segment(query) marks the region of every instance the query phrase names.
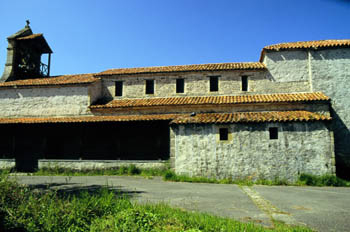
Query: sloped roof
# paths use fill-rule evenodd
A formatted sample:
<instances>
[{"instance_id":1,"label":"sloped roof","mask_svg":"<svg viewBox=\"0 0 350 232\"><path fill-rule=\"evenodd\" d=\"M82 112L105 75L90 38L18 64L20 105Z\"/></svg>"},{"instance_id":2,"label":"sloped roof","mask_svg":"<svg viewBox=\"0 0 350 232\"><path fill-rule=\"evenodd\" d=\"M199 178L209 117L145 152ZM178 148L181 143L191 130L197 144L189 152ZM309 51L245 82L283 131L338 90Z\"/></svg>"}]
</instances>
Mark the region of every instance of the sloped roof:
<instances>
[{"instance_id":1,"label":"sloped roof","mask_svg":"<svg viewBox=\"0 0 350 232\"><path fill-rule=\"evenodd\" d=\"M53 53L51 49L43 35L44 34L33 34L28 36L20 37L16 38L16 40L21 42L32 43L32 47L34 44L38 50L43 53Z\"/></svg>"},{"instance_id":2,"label":"sloped roof","mask_svg":"<svg viewBox=\"0 0 350 232\"><path fill-rule=\"evenodd\" d=\"M160 73L182 72L205 71L213 71L236 70L261 70L266 69L265 65L259 62L242 62L240 63L224 63L202 64L184 65L170 66L148 67L130 68L110 69L97 74L100 75L113 75L134 74Z\"/></svg>"},{"instance_id":3,"label":"sloped roof","mask_svg":"<svg viewBox=\"0 0 350 232\"><path fill-rule=\"evenodd\" d=\"M144 121L167 120L171 120L177 117L179 115L171 114L154 114L152 115L130 115L108 116L91 116L69 117L34 117L12 118L0 118L0 124L29 124L50 123L73 123L96 122L115 122L138 121Z\"/></svg>"},{"instance_id":4,"label":"sloped roof","mask_svg":"<svg viewBox=\"0 0 350 232\"><path fill-rule=\"evenodd\" d=\"M300 102L323 101L327 101L331 99L319 91L312 93L301 93L279 94L248 95L236 96L213 96L191 97L180 97L158 98L127 99L114 100L104 105L93 105L89 107L92 109L115 108L141 107L164 106L194 105L221 104L235 104L258 103L271 103L294 102Z\"/></svg>"},{"instance_id":5,"label":"sloped roof","mask_svg":"<svg viewBox=\"0 0 350 232\"><path fill-rule=\"evenodd\" d=\"M30 35L34 34L33 33L30 27L28 25L26 26L22 29L15 33L11 35L6 39L10 40L15 39L22 36L22 37Z\"/></svg>"},{"instance_id":6,"label":"sloped roof","mask_svg":"<svg viewBox=\"0 0 350 232\"><path fill-rule=\"evenodd\" d=\"M242 123L249 122L253 123L266 122L299 122L331 120L332 117L306 111L278 111L276 112L247 112L225 113L202 113L192 116L189 114L163 114L141 115L130 115L108 116L94 116L72 117L36 117L14 118L0 118L0 124L30 124L53 123L82 123L105 122L119 122L142 121L171 121L172 124L211 123Z\"/></svg>"},{"instance_id":7,"label":"sloped roof","mask_svg":"<svg viewBox=\"0 0 350 232\"><path fill-rule=\"evenodd\" d=\"M304 41L294 42L282 43L271 45L264 47L265 50L274 50L276 51L286 49L296 49L309 48L313 48L318 49L316 48L335 47L349 47L350 45L350 39L345 39L343 40L328 40L308 41Z\"/></svg>"},{"instance_id":8,"label":"sloped roof","mask_svg":"<svg viewBox=\"0 0 350 232\"><path fill-rule=\"evenodd\" d=\"M236 123L255 122L253 123L262 122L293 122L312 121L329 120L333 119L329 116L327 116L316 113L305 111L277 111L273 112L247 112L225 113L204 113L198 114L194 116L178 117L170 123L177 124L187 124L210 123Z\"/></svg>"},{"instance_id":9,"label":"sloped roof","mask_svg":"<svg viewBox=\"0 0 350 232\"><path fill-rule=\"evenodd\" d=\"M283 50L304 49L311 49L328 48L349 47L350 47L350 39L345 39L341 40L325 40L309 41L305 41L291 42L275 44L266 46L262 49L259 61L263 63L264 56L266 51L278 51Z\"/></svg>"},{"instance_id":10,"label":"sloped roof","mask_svg":"<svg viewBox=\"0 0 350 232\"><path fill-rule=\"evenodd\" d=\"M16 38L16 40L27 40L39 38L44 36L42 35L44 34L40 33L38 34L34 34L22 37Z\"/></svg>"},{"instance_id":11,"label":"sloped roof","mask_svg":"<svg viewBox=\"0 0 350 232\"><path fill-rule=\"evenodd\" d=\"M29 79L20 80L5 82L0 82L0 88L7 87L22 87L41 86L51 86L66 85L87 84L92 83L100 79L94 77L93 74L78 74L76 75L66 75L54 77L41 78Z\"/></svg>"}]
</instances>

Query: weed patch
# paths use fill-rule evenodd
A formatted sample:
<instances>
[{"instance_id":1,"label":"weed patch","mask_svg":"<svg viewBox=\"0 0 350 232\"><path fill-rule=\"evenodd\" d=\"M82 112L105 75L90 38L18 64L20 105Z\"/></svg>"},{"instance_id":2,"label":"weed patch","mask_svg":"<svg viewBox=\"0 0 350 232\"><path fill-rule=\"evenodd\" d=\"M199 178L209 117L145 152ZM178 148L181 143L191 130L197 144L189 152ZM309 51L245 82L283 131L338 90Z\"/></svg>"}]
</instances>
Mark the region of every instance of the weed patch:
<instances>
[{"instance_id":1,"label":"weed patch","mask_svg":"<svg viewBox=\"0 0 350 232\"><path fill-rule=\"evenodd\" d=\"M93 231L91 232L103 231L107 232L118 231L128 232L141 231L147 232L154 231L185 231L189 232L210 231L280 231L311 231L303 227L292 227L284 225L280 225L273 229L264 228L260 226L249 223L243 223L230 219L213 216L208 214L188 212L180 209L175 209L163 204L150 204L142 205L131 202L129 198L118 195L118 193L108 188L103 188L99 189L94 192L81 191L76 194L61 193L49 190L44 192L32 191L26 187L9 180L6 175L0 175L0 231L26 231L30 232L43 231Z\"/></svg>"},{"instance_id":2,"label":"weed patch","mask_svg":"<svg viewBox=\"0 0 350 232\"><path fill-rule=\"evenodd\" d=\"M301 174L296 182L290 182L284 179L275 178L274 180L269 180L263 179L253 180L248 178L242 179L231 179L233 178L220 179L201 177L182 175L177 174L168 167L156 168L139 168L134 165L127 166L123 166L115 168L103 169L89 169L77 170L66 168L53 167L40 169L31 175L46 176L112 176L117 175L121 176L125 175L130 176L142 176L147 177L162 176L165 181L181 182L200 183L232 184L245 185L250 186L255 184L264 185L272 185L309 186L323 186L346 187L350 187L350 182L333 175L327 175L319 176L307 174ZM11 170L0 170L0 174L9 174Z\"/></svg>"},{"instance_id":3,"label":"weed patch","mask_svg":"<svg viewBox=\"0 0 350 232\"><path fill-rule=\"evenodd\" d=\"M301 185L316 186L326 186L345 187L350 187L350 181L347 181L340 178L336 176L332 175L327 175L319 176L308 174L301 174L297 183L297 184Z\"/></svg>"},{"instance_id":4,"label":"weed patch","mask_svg":"<svg viewBox=\"0 0 350 232\"><path fill-rule=\"evenodd\" d=\"M42 168L37 171L33 173L33 175L42 176L102 176L125 175L132 176L136 175L145 176L151 177L149 176L160 176L164 175L169 168L168 167L156 168L139 168L134 165L127 166L123 166L114 168L102 169L88 169L76 170L68 168L54 167L46 168Z\"/></svg>"}]
</instances>

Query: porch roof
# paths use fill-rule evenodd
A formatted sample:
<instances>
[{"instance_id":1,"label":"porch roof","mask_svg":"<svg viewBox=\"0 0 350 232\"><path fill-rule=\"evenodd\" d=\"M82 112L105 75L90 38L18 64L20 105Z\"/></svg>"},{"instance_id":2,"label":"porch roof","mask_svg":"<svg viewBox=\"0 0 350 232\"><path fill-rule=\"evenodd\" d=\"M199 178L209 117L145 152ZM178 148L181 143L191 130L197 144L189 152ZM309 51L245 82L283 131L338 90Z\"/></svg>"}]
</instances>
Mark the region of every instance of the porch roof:
<instances>
[{"instance_id":1,"label":"porch roof","mask_svg":"<svg viewBox=\"0 0 350 232\"><path fill-rule=\"evenodd\" d=\"M321 92L313 92L311 93L293 93L273 94L269 94L228 96L212 96L190 97L180 97L158 98L125 99L115 100L103 105L91 105L89 109L119 108L140 107L167 106L174 106L197 105L209 105L216 104L214 105L235 104L260 103L283 103L304 102L327 101L331 99Z\"/></svg>"},{"instance_id":2,"label":"porch roof","mask_svg":"<svg viewBox=\"0 0 350 232\"><path fill-rule=\"evenodd\" d=\"M187 114L162 114L140 115L127 115L105 116L95 116L73 117L35 117L13 118L0 118L0 124L32 124L55 123L81 123L104 122L120 122L143 121L170 121L171 124L202 124L241 123L279 122L298 122L321 121L327 121L333 119L329 116L318 113L306 111L271 111L269 112L246 112L224 113L209 113Z\"/></svg>"},{"instance_id":3,"label":"porch roof","mask_svg":"<svg viewBox=\"0 0 350 232\"><path fill-rule=\"evenodd\" d=\"M321 121L327 121L332 119L331 117L317 113L306 111L273 111L269 112L246 112L224 113L205 113L197 114L193 116L188 116L188 115L184 117L180 116L175 119L170 123L175 124L202 124L200 123L208 124L212 123L216 124L225 123L249 123L272 122L298 122Z\"/></svg>"}]
</instances>

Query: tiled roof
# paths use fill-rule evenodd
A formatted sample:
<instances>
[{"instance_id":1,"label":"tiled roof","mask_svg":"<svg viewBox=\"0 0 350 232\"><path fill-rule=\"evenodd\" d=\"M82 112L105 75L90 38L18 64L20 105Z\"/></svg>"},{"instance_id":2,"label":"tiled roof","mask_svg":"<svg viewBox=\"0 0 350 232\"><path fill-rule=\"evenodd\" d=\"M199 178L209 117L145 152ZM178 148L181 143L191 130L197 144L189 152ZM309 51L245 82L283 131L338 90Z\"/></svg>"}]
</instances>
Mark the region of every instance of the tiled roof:
<instances>
[{"instance_id":1,"label":"tiled roof","mask_svg":"<svg viewBox=\"0 0 350 232\"><path fill-rule=\"evenodd\" d=\"M267 46L263 48L266 50L276 50L276 51L284 49L291 49L310 48L314 48L333 47L339 47L350 46L350 40L348 39L346 40L325 40L313 41L295 42L283 43Z\"/></svg>"},{"instance_id":2,"label":"tiled roof","mask_svg":"<svg viewBox=\"0 0 350 232\"><path fill-rule=\"evenodd\" d=\"M170 123L177 124L187 124L210 123L236 123L255 122L253 123L262 122L295 122L310 121L329 120L333 119L329 116L326 116L316 113L305 111L282 111L278 112L248 112L226 113L208 113L198 114L194 116L178 117Z\"/></svg>"},{"instance_id":3,"label":"tiled roof","mask_svg":"<svg viewBox=\"0 0 350 232\"><path fill-rule=\"evenodd\" d=\"M4 82L0 82L0 88L3 87L12 87L31 86L49 86L54 85L52 86L61 85L68 85L83 84L87 84L92 83L98 80L98 78L96 78L91 74L79 74L77 75L66 75L54 77L37 78L33 79L18 80L14 81Z\"/></svg>"},{"instance_id":4,"label":"tiled roof","mask_svg":"<svg viewBox=\"0 0 350 232\"><path fill-rule=\"evenodd\" d=\"M168 66L150 67L128 68L113 69L107 70L98 74L99 75L112 75L135 74L159 73L181 72L200 71L212 71L235 70L251 70L266 69L265 65L259 62L245 62L241 63L222 63L204 64L186 65Z\"/></svg>"},{"instance_id":5,"label":"tiled roof","mask_svg":"<svg viewBox=\"0 0 350 232\"><path fill-rule=\"evenodd\" d=\"M17 38L17 40L26 40L38 38L43 37L43 34L41 33L39 34L34 34L27 36Z\"/></svg>"},{"instance_id":6,"label":"tiled roof","mask_svg":"<svg viewBox=\"0 0 350 232\"><path fill-rule=\"evenodd\" d=\"M181 97L159 98L130 99L114 100L104 105L94 105L90 106L91 109L108 108L117 108L138 107L161 106L191 105L197 105L220 104L235 104L258 103L267 103L290 102L319 101L326 101L330 98L320 92L316 92L314 93L302 93L280 94L253 95L233 96L213 96L191 97Z\"/></svg>"},{"instance_id":7,"label":"tiled roof","mask_svg":"<svg viewBox=\"0 0 350 232\"><path fill-rule=\"evenodd\" d=\"M109 116L94 116L72 117L37 117L15 118L0 118L0 124L27 124L50 123L72 123L93 122L113 122L136 121L143 121L166 120L171 120L175 118L180 115L170 114L160 114L158 115L131 115Z\"/></svg>"},{"instance_id":8,"label":"tiled roof","mask_svg":"<svg viewBox=\"0 0 350 232\"><path fill-rule=\"evenodd\" d=\"M203 113L192 116L189 114L165 114L143 115L130 115L108 116L96 116L74 117L57 117L37 118L33 117L29 118L0 118L0 124L29 124L52 123L82 123L105 122L119 122L142 121L170 121L174 124L209 123L241 123L250 122L254 123L263 122L292 122L330 120L331 120L331 117L307 111L283 111L279 112L247 112L225 113Z\"/></svg>"}]
</instances>

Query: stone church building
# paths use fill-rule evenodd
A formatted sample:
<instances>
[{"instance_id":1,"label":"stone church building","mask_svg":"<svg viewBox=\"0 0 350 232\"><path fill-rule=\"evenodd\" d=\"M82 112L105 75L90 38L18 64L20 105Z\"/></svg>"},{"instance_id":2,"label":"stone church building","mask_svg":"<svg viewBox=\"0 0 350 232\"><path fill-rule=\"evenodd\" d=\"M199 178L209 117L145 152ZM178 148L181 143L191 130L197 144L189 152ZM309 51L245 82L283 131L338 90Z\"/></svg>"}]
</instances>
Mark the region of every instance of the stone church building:
<instances>
[{"instance_id":1,"label":"stone church building","mask_svg":"<svg viewBox=\"0 0 350 232\"><path fill-rule=\"evenodd\" d=\"M170 164L178 174L222 178L279 179L295 180L302 172L319 175L336 173L343 178L347 175L350 157L350 99L350 40L330 40L284 43L263 47L259 62L223 63L155 67L110 69L99 73L56 76L50 76L51 49L42 34L34 34L28 25L8 38L7 58L4 71L0 81L0 164L1 168L14 167L23 171L50 166L80 168L105 168L131 164L141 167L157 167Z\"/></svg>"}]
</instances>

